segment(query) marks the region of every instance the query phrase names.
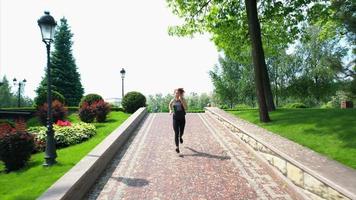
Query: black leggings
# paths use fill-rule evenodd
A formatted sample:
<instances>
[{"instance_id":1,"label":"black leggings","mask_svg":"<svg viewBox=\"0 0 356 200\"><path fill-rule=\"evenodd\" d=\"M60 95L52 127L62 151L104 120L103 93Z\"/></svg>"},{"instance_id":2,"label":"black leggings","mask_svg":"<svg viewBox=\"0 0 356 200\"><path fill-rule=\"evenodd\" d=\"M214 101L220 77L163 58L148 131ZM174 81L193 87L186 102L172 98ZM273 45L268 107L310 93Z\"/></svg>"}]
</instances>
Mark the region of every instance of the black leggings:
<instances>
[{"instance_id":1,"label":"black leggings","mask_svg":"<svg viewBox=\"0 0 356 200\"><path fill-rule=\"evenodd\" d=\"M182 137L184 133L185 121L186 123L185 118L179 119L175 119L177 118L173 117L173 127L175 134L175 143L178 148L179 144L179 137Z\"/></svg>"}]
</instances>

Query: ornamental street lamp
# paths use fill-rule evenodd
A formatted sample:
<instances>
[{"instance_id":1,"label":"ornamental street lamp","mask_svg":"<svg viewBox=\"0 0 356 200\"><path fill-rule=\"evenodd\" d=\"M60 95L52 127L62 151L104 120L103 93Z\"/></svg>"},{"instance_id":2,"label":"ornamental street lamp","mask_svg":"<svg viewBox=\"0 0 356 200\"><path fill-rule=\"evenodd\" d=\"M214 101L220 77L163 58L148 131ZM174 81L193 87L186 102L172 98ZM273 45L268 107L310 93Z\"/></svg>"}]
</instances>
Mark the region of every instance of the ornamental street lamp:
<instances>
[{"instance_id":1,"label":"ornamental street lamp","mask_svg":"<svg viewBox=\"0 0 356 200\"><path fill-rule=\"evenodd\" d=\"M120 70L122 81L122 100L124 96L124 80L126 72L124 68L122 68L121 72Z\"/></svg>"},{"instance_id":2,"label":"ornamental street lamp","mask_svg":"<svg viewBox=\"0 0 356 200\"><path fill-rule=\"evenodd\" d=\"M26 79L21 80L23 81L17 82L17 80L15 77L13 80L14 86L18 86L18 107L21 107L21 92L25 85L26 81Z\"/></svg>"},{"instance_id":3,"label":"ornamental street lamp","mask_svg":"<svg viewBox=\"0 0 356 200\"><path fill-rule=\"evenodd\" d=\"M56 157L57 157L55 144L53 126L52 107L51 84L51 80L50 57L50 47L52 42L54 38L55 28L57 24L53 17L51 16L49 12L45 11L43 16L37 21L40 28L42 37L42 41L46 44L47 54L47 103L48 107L47 116L47 137L46 141L45 160L44 166L50 166L56 163Z\"/></svg>"}]
</instances>

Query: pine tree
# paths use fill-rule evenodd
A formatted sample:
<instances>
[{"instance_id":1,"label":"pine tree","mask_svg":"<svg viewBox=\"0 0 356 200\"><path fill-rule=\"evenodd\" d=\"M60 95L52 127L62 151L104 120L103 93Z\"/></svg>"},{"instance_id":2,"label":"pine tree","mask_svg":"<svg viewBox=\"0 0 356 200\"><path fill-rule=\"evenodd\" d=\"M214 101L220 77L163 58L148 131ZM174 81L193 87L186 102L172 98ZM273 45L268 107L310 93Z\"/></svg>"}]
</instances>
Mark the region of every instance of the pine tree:
<instances>
[{"instance_id":1,"label":"pine tree","mask_svg":"<svg viewBox=\"0 0 356 200\"><path fill-rule=\"evenodd\" d=\"M2 82L2 84L0 86L0 107L10 107L15 105L15 101L14 96L11 91L11 87L8 80L7 80L6 76L4 76Z\"/></svg>"},{"instance_id":2,"label":"pine tree","mask_svg":"<svg viewBox=\"0 0 356 200\"><path fill-rule=\"evenodd\" d=\"M54 50L51 54L51 67L52 85L52 89L62 94L65 98L65 102L67 106L77 106L84 93L84 90L82 86L81 81L80 75L78 72L72 52L72 46L73 44L72 39L73 35L68 24L66 19L62 18L60 21L60 24L56 31L54 38ZM36 91L38 95L42 91L47 89L47 74L41 82L40 85Z\"/></svg>"}]
</instances>

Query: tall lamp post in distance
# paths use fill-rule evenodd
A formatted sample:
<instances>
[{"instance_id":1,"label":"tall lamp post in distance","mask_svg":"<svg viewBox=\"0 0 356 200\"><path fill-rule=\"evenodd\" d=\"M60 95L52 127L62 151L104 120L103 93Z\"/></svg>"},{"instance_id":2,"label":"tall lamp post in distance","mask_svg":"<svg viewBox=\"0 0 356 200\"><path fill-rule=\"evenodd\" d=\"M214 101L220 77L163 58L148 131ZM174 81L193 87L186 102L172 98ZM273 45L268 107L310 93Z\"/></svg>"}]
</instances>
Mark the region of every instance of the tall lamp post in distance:
<instances>
[{"instance_id":1,"label":"tall lamp post in distance","mask_svg":"<svg viewBox=\"0 0 356 200\"><path fill-rule=\"evenodd\" d=\"M26 79L22 79L24 80L17 82L17 80L15 77L13 80L14 86L18 86L18 107L21 107L21 88L22 90L25 85L26 81Z\"/></svg>"},{"instance_id":2,"label":"tall lamp post in distance","mask_svg":"<svg viewBox=\"0 0 356 200\"><path fill-rule=\"evenodd\" d=\"M124 68L122 68L121 72L120 70L122 81L122 100L124 96L124 80L126 72Z\"/></svg>"},{"instance_id":3,"label":"tall lamp post in distance","mask_svg":"<svg viewBox=\"0 0 356 200\"><path fill-rule=\"evenodd\" d=\"M50 166L56 163L56 157L57 157L55 144L53 127L52 106L51 86L50 51L51 42L52 44L54 38L55 28L57 24L53 17L52 17L48 11L45 11L43 16L37 21L40 28L42 37L42 41L46 44L47 54L47 103L48 107L47 116L47 137L46 142L45 159L44 166Z\"/></svg>"}]
</instances>

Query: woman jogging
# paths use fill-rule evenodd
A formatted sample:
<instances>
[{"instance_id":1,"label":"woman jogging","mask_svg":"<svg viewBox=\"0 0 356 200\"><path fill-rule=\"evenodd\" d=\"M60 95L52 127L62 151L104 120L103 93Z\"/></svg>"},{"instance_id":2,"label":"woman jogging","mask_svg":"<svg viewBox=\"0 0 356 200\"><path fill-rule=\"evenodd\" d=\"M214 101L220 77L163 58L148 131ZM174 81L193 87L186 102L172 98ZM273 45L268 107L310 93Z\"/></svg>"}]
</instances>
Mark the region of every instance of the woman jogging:
<instances>
[{"instance_id":1,"label":"woman jogging","mask_svg":"<svg viewBox=\"0 0 356 200\"><path fill-rule=\"evenodd\" d=\"M186 100L184 98L184 92L183 88L179 88L174 91L175 93L175 98L170 101L169 106L169 111L171 115L173 112L173 127L175 134L175 138L176 152L180 154L179 146L179 142L183 144L183 140L182 137L184 133L185 121L186 123L185 117L187 106Z\"/></svg>"}]
</instances>

